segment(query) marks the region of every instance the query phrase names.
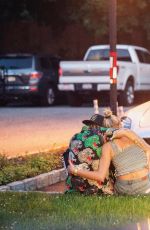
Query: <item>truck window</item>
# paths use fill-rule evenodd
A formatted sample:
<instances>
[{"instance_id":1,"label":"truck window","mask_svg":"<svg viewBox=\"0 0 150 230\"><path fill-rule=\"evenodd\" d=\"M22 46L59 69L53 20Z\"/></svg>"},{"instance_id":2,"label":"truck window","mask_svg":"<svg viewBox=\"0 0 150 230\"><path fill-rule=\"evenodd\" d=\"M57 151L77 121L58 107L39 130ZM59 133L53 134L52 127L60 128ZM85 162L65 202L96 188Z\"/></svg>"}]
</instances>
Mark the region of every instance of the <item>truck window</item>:
<instances>
[{"instance_id":1,"label":"truck window","mask_svg":"<svg viewBox=\"0 0 150 230\"><path fill-rule=\"evenodd\" d=\"M134 51L136 51L139 61L139 62L144 63L144 60L143 51L135 49L137 50Z\"/></svg>"},{"instance_id":2,"label":"truck window","mask_svg":"<svg viewBox=\"0 0 150 230\"><path fill-rule=\"evenodd\" d=\"M126 49L117 49L117 60L120 61L127 61L131 62L131 58L128 50Z\"/></svg>"},{"instance_id":3,"label":"truck window","mask_svg":"<svg viewBox=\"0 0 150 230\"><path fill-rule=\"evenodd\" d=\"M145 58L145 62L148 63L150 63L150 53L146 52L144 54Z\"/></svg>"},{"instance_id":4,"label":"truck window","mask_svg":"<svg viewBox=\"0 0 150 230\"><path fill-rule=\"evenodd\" d=\"M91 50L88 55L86 60L89 61L96 61L105 60L109 60L109 49L98 49L96 50Z\"/></svg>"},{"instance_id":5,"label":"truck window","mask_svg":"<svg viewBox=\"0 0 150 230\"><path fill-rule=\"evenodd\" d=\"M150 63L150 55L147 51L139 50L136 49L136 51L138 58L141 63Z\"/></svg>"},{"instance_id":6,"label":"truck window","mask_svg":"<svg viewBox=\"0 0 150 230\"><path fill-rule=\"evenodd\" d=\"M91 50L88 55L87 57L87 61L94 61L105 60L109 60L109 54L110 50L108 49L98 49L100 50L96 49L98 50ZM120 61L127 61L131 62L131 58L129 53L128 50L124 49L117 49L117 60Z\"/></svg>"}]
</instances>

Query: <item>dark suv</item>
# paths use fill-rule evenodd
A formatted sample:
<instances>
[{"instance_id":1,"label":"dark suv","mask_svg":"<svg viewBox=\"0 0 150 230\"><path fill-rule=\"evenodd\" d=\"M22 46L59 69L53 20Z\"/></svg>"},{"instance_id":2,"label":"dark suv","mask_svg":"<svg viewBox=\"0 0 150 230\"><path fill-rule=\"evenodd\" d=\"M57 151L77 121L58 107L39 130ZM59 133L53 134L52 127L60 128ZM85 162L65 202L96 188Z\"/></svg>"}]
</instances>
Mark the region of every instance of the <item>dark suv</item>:
<instances>
[{"instance_id":1,"label":"dark suv","mask_svg":"<svg viewBox=\"0 0 150 230\"><path fill-rule=\"evenodd\" d=\"M0 56L0 104L3 105L10 100L23 98L31 100L34 103L44 105L48 105L50 106L56 103L59 95L58 94L57 86L58 80L58 71L60 58L53 56L25 54L11 54L7 55Z\"/></svg>"}]
</instances>

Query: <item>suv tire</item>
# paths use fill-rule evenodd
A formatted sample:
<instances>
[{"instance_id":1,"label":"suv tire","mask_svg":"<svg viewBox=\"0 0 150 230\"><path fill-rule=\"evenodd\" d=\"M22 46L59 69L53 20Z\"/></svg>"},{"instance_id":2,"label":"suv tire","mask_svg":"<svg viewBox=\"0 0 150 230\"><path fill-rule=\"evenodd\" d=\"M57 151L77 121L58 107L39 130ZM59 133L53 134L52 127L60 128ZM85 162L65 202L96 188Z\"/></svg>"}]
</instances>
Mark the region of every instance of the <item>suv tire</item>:
<instances>
[{"instance_id":1,"label":"suv tire","mask_svg":"<svg viewBox=\"0 0 150 230\"><path fill-rule=\"evenodd\" d=\"M48 86L43 94L41 98L41 104L44 106L53 106L56 102L56 91L53 86Z\"/></svg>"}]
</instances>

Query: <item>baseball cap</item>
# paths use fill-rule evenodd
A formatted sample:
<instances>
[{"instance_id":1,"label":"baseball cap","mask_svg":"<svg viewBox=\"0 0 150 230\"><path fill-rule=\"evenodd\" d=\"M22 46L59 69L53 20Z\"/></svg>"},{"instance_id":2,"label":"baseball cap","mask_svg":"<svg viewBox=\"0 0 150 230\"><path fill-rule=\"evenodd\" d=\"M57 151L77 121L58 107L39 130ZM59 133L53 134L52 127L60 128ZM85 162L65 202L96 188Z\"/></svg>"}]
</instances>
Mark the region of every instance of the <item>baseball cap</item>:
<instances>
[{"instance_id":1,"label":"baseball cap","mask_svg":"<svg viewBox=\"0 0 150 230\"><path fill-rule=\"evenodd\" d=\"M95 114L88 120L83 120L82 123L88 126L90 125L94 125L103 126L103 124L104 116L103 116L99 114Z\"/></svg>"}]
</instances>

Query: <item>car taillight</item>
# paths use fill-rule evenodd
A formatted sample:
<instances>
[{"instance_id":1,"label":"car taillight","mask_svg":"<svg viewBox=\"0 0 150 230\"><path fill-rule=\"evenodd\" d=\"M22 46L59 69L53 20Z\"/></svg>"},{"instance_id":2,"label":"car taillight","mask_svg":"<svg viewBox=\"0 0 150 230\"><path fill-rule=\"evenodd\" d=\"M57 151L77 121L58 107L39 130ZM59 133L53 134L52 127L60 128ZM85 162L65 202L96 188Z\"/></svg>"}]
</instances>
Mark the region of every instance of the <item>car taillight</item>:
<instances>
[{"instance_id":1,"label":"car taillight","mask_svg":"<svg viewBox=\"0 0 150 230\"><path fill-rule=\"evenodd\" d=\"M36 91L37 89L37 85L39 81L42 76L42 73L40 72L31 72L29 75L30 78L29 79L30 90L32 91Z\"/></svg>"},{"instance_id":2,"label":"car taillight","mask_svg":"<svg viewBox=\"0 0 150 230\"><path fill-rule=\"evenodd\" d=\"M33 72L31 73L30 74L30 79L40 79L42 77L42 73L40 72Z\"/></svg>"},{"instance_id":3,"label":"car taillight","mask_svg":"<svg viewBox=\"0 0 150 230\"><path fill-rule=\"evenodd\" d=\"M63 74L63 71L61 67L59 69L59 76L60 78Z\"/></svg>"}]
</instances>

